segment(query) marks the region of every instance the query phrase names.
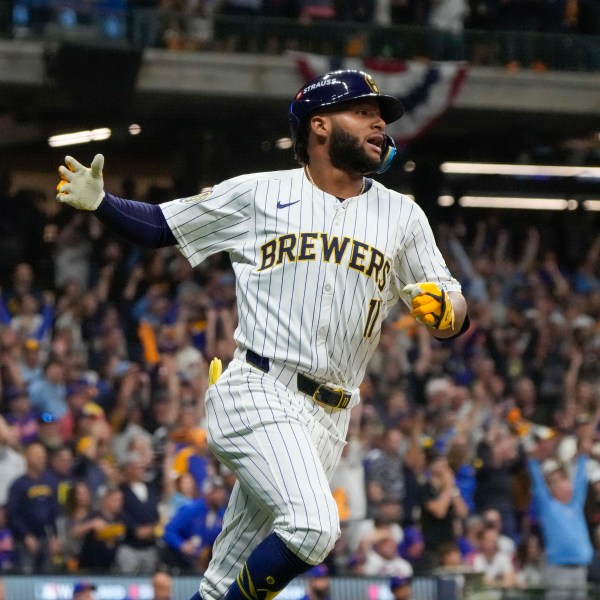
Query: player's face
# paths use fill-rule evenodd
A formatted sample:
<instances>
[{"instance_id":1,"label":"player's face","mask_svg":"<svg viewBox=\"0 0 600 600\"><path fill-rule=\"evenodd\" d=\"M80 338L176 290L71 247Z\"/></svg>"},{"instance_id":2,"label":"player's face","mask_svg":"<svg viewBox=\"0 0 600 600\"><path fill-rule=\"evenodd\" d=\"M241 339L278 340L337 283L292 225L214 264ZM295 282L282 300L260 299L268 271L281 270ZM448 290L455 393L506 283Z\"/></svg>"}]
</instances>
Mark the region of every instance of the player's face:
<instances>
[{"instance_id":1,"label":"player's face","mask_svg":"<svg viewBox=\"0 0 600 600\"><path fill-rule=\"evenodd\" d=\"M381 151L384 141L383 130L386 124L381 117L378 102L369 100L353 103L345 110L335 113L332 117L332 127L329 146L329 155L333 166L346 171L365 173L376 171L381 163Z\"/></svg>"}]
</instances>

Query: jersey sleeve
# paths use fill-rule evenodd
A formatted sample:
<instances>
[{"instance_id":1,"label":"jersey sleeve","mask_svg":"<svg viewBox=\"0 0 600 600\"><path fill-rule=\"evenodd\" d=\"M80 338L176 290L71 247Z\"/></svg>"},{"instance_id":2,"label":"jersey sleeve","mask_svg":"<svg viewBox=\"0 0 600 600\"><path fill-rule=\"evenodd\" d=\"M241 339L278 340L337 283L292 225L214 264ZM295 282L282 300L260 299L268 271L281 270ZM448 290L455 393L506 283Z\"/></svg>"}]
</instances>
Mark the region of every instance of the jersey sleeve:
<instances>
[{"instance_id":1,"label":"jersey sleeve","mask_svg":"<svg viewBox=\"0 0 600 600\"><path fill-rule=\"evenodd\" d=\"M461 285L451 274L440 250L437 245L431 226L423 210L415 204L407 227L403 245L400 253L396 258L396 272L401 287L409 284L428 281L435 283L442 289L449 291L461 292Z\"/></svg>"},{"instance_id":2,"label":"jersey sleeve","mask_svg":"<svg viewBox=\"0 0 600 600\"><path fill-rule=\"evenodd\" d=\"M188 260L192 266L198 265L209 256L222 251L231 251L241 244L252 227L252 207L258 180L244 176L225 181L195 196L173 200L159 205L182 253Z\"/></svg>"}]
</instances>

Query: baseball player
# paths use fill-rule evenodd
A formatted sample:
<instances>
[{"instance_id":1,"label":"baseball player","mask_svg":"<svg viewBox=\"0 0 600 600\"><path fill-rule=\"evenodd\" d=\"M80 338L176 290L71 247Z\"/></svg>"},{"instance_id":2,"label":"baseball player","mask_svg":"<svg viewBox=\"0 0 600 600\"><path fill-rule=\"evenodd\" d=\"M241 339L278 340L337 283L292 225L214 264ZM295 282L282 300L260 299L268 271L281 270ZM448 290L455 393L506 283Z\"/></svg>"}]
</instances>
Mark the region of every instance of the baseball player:
<instances>
[{"instance_id":1,"label":"baseball player","mask_svg":"<svg viewBox=\"0 0 600 600\"><path fill-rule=\"evenodd\" d=\"M195 600L272 600L294 578L323 562L340 534L338 512L328 484L344 446L350 411L359 401L358 387L379 339L381 323L392 305L401 299L436 338L451 338L467 328L467 308L458 282L449 274L423 210L406 196L386 188L367 174L385 171L395 154L394 141L383 132L387 124L400 118L404 110L399 99L381 93L371 76L361 71L345 70L323 74L302 87L291 102L289 116L294 149L301 168L239 176L222 182L199 195L154 205L115 197L103 190L103 155L96 154L89 169L69 156L59 168L58 200L84 210L92 210L106 226L135 244L152 248L175 244L194 267L215 252L228 251L235 272L239 321L235 333L237 352L221 376L206 392L208 441L213 452L237 477L221 531Z\"/></svg>"}]
</instances>

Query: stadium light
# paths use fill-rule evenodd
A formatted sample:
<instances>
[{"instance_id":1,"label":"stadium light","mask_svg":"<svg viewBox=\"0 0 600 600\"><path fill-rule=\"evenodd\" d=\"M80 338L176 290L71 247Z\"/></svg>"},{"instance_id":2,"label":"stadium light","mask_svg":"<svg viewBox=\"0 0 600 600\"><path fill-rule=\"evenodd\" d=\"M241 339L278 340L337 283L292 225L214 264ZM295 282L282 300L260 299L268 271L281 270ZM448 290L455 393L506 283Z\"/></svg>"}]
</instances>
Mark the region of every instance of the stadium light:
<instances>
[{"instance_id":1,"label":"stadium light","mask_svg":"<svg viewBox=\"0 0 600 600\"><path fill-rule=\"evenodd\" d=\"M439 196L437 201L438 205L444 207L448 207L454 205L455 201L454 197L450 195L443 195Z\"/></svg>"},{"instance_id":2,"label":"stadium light","mask_svg":"<svg viewBox=\"0 0 600 600\"><path fill-rule=\"evenodd\" d=\"M277 139L275 143L276 148L280 150L286 150L292 148L293 144L293 141L288 137L284 137Z\"/></svg>"},{"instance_id":3,"label":"stadium light","mask_svg":"<svg viewBox=\"0 0 600 600\"><path fill-rule=\"evenodd\" d=\"M578 206L577 200L573 199L545 198L517 197L477 196L462 196L458 199L458 203L461 207L468 208L487 208L510 209L545 210L575 210ZM440 198L437 203L444 206L440 202Z\"/></svg>"},{"instance_id":4,"label":"stadium light","mask_svg":"<svg viewBox=\"0 0 600 600\"><path fill-rule=\"evenodd\" d=\"M440 170L447 174L484 175L500 175L537 177L541 176L552 177L570 177L594 179L600 179L600 168L596 167L578 166L529 165L517 164L485 163L457 162L445 162L440 165Z\"/></svg>"},{"instance_id":5,"label":"stadium light","mask_svg":"<svg viewBox=\"0 0 600 600\"><path fill-rule=\"evenodd\" d=\"M582 202L585 209L591 211L600 211L600 200L598 199L587 199Z\"/></svg>"},{"instance_id":6,"label":"stadium light","mask_svg":"<svg viewBox=\"0 0 600 600\"><path fill-rule=\"evenodd\" d=\"M105 140L111 137L111 129L107 128L97 128L99 129L89 130L51 136L48 139L49 146L54 147L59 147L86 143Z\"/></svg>"}]
</instances>

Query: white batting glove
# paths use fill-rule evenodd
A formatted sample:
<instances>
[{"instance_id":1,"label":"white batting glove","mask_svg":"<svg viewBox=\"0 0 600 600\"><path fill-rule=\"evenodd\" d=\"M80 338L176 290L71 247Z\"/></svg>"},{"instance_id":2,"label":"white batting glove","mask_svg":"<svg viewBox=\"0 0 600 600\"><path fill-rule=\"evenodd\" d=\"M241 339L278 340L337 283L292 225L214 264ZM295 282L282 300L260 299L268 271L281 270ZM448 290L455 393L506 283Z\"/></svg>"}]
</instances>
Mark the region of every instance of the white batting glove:
<instances>
[{"instance_id":1,"label":"white batting glove","mask_svg":"<svg viewBox=\"0 0 600 600\"><path fill-rule=\"evenodd\" d=\"M57 186L58 193L56 199L60 202L64 202L80 210L94 211L102 201L105 194L102 173L104 158L102 154L96 154L89 169L71 157L66 155L65 160L67 167L61 165L58 170L62 179Z\"/></svg>"}]
</instances>

